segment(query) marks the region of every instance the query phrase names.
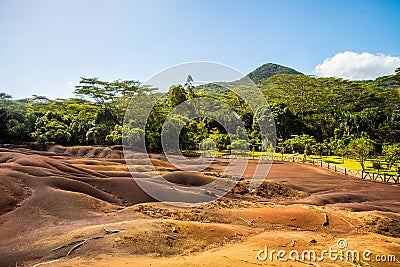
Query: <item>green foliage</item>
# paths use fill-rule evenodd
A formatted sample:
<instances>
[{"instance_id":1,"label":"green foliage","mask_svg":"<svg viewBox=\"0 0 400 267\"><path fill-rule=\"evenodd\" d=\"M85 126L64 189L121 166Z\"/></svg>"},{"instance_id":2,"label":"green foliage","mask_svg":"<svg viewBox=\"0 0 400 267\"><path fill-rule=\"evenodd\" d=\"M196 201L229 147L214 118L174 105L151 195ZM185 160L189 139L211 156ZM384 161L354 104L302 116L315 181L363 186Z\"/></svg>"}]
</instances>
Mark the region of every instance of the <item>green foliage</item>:
<instances>
[{"instance_id":1,"label":"green foliage","mask_svg":"<svg viewBox=\"0 0 400 267\"><path fill-rule=\"evenodd\" d=\"M383 155L384 153L385 160L389 168L396 165L400 160L400 144L395 144L391 145L386 145L383 150Z\"/></svg>"},{"instance_id":2,"label":"green foliage","mask_svg":"<svg viewBox=\"0 0 400 267\"><path fill-rule=\"evenodd\" d=\"M352 140L349 144L348 148L349 152L360 164L363 171L365 170L365 162L369 156L370 156L374 149L373 141L364 133L360 137Z\"/></svg>"},{"instance_id":3,"label":"green foliage","mask_svg":"<svg viewBox=\"0 0 400 267\"><path fill-rule=\"evenodd\" d=\"M233 155L240 156L248 156L250 145L248 141L241 139L235 139L237 140L233 140L230 145L227 146L227 148L231 150L231 154Z\"/></svg>"},{"instance_id":4,"label":"green foliage","mask_svg":"<svg viewBox=\"0 0 400 267\"><path fill-rule=\"evenodd\" d=\"M381 162L377 160L376 160L374 161L373 162L372 167L377 170L378 170L378 174L382 168L383 169Z\"/></svg>"},{"instance_id":5,"label":"green foliage","mask_svg":"<svg viewBox=\"0 0 400 267\"><path fill-rule=\"evenodd\" d=\"M95 124L100 124L111 125L115 124L116 120L116 118L113 113L111 109L107 108L102 108L98 110L95 117Z\"/></svg>"},{"instance_id":6,"label":"green foliage","mask_svg":"<svg viewBox=\"0 0 400 267\"><path fill-rule=\"evenodd\" d=\"M349 141L350 143L350 138L343 135L341 130L339 129L335 129L334 133L334 137L331 138L329 144L329 146L332 151L335 155L340 155L342 159L342 164L344 161L344 154L345 156L348 152L348 148L347 148Z\"/></svg>"},{"instance_id":7,"label":"green foliage","mask_svg":"<svg viewBox=\"0 0 400 267\"><path fill-rule=\"evenodd\" d=\"M335 129L338 128L344 132L347 136L353 135L358 135L363 131L367 132L372 138L380 142L390 142L388 139L392 138L393 134L400 130L399 126L394 123L389 123L388 119L398 108L400 104L400 98L396 91L391 88L381 87L374 82L362 81L350 81L334 78L316 78L298 74L279 74L270 78L262 85L262 89L269 103L276 103L283 102L292 113L300 119L301 123L299 129L304 133L314 135L318 141L331 138Z\"/></svg>"},{"instance_id":8,"label":"green foliage","mask_svg":"<svg viewBox=\"0 0 400 267\"><path fill-rule=\"evenodd\" d=\"M71 135L68 130L68 126L62 122L59 121L55 118L50 118L50 119L46 116L39 118L37 123L36 130L32 133L32 137L36 140L40 142L55 142L61 144L68 144L69 138L70 140Z\"/></svg>"},{"instance_id":9,"label":"green foliage","mask_svg":"<svg viewBox=\"0 0 400 267\"><path fill-rule=\"evenodd\" d=\"M109 135L106 136L106 141L111 144L122 144L123 135L122 134L122 126L118 125L115 125L113 130L111 131Z\"/></svg>"},{"instance_id":10,"label":"green foliage","mask_svg":"<svg viewBox=\"0 0 400 267\"><path fill-rule=\"evenodd\" d=\"M320 156L321 159L323 154L323 153L327 151L328 149L329 151L329 145L325 142L318 142L314 144L313 143L312 147L311 147L314 152L315 153Z\"/></svg>"},{"instance_id":11,"label":"green foliage","mask_svg":"<svg viewBox=\"0 0 400 267\"><path fill-rule=\"evenodd\" d=\"M89 129L86 134L86 141L88 144L103 145L109 144L106 138L109 134L111 129L112 129L109 125L103 124L99 124Z\"/></svg>"},{"instance_id":12,"label":"green foliage","mask_svg":"<svg viewBox=\"0 0 400 267\"><path fill-rule=\"evenodd\" d=\"M277 138L287 139L294 135L301 134L301 129L304 129L302 123L298 117L292 113L285 103L279 102L271 105L271 111L275 121L275 126L277 133Z\"/></svg>"},{"instance_id":13,"label":"green foliage","mask_svg":"<svg viewBox=\"0 0 400 267\"><path fill-rule=\"evenodd\" d=\"M171 108L173 108L177 106L187 100L187 98L185 90L183 86L179 85L175 85L170 87L168 94L168 103Z\"/></svg>"},{"instance_id":14,"label":"green foliage","mask_svg":"<svg viewBox=\"0 0 400 267\"><path fill-rule=\"evenodd\" d=\"M6 140L7 140L8 135L7 134L7 124L10 119L9 111L8 110L4 108L0 108L0 141L3 142Z\"/></svg>"},{"instance_id":15,"label":"green foliage","mask_svg":"<svg viewBox=\"0 0 400 267\"><path fill-rule=\"evenodd\" d=\"M112 82L100 81L98 77L89 78L81 77L81 79L78 86L76 86L75 95L83 97L88 97L96 101L96 103L103 105L109 102L114 102L119 97L130 97L138 93L151 90L152 89L140 87L140 83L138 81L128 80L123 81L117 80Z\"/></svg>"},{"instance_id":16,"label":"green foliage","mask_svg":"<svg viewBox=\"0 0 400 267\"><path fill-rule=\"evenodd\" d=\"M311 152L312 147L315 146L316 142L315 138L306 134L302 134L304 135L299 135L287 140L284 142L284 146L288 148L293 152L296 152L303 153L305 157L309 155Z\"/></svg>"},{"instance_id":17,"label":"green foliage","mask_svg":"<svg viewBox=\"0 0 400 267\"><path fill-rule=\"evenodd\" d=\"M22 122L16 119L10 119L7 123L6 128L7 126L7 136L8 134L10 140L15 141L22 141L29 140L30 138L30 128L27 122L26 121L22 121Z\"/></svg>"},{"instance_id":18,"label":"green foliage","mask_svg":"<svg viewBox=\"0 0 400 267\"><path fill-rule=\"evenodd\" d=\"M381 77L379 77L374 81L380 86L394 88L399 88L400 86L400 67L398 67L397 69L396 67L395 73L394 75L390 75Z\"/></svg>"},{"instance_id":19,"label":"green foliage","mask_svg":"<svg viewBox=\"0 0 400 267\"><path fill-rule=\"evenodd\" d=\"M84 118L78 118L80 117L73 119L68 128L68 130L71 135L70 142L73 144L80 144L78 145L86 144L86 134L94 125L91 121Z\"/></svg>"},{"instance_id":20,"label":"green foliage","mask_svg":"<svg viewBox=\"0 0 400 267\"><path fill-rule=\"evenodd\" d=\"M111 89L110 84L106 82L102 81L101 81L96 77L91 78L87 78L81 77L81 79L79 83L81 85L76 86L75 94L78 96L87 97L94 99L97 103L102 104L103 104L107 101L111 100L115 95L115 91Z\"/></svg>"},{"instance_id":21,"label":"green foliage","mask_svg":"<svg viewBox=\"0 0 400 267\"><path fill-rule=\"evenodd\" d=\"M185 124L184 129L181 135L180 136L182 145L186 148L185 149L191 150L195 150L198 145L204 141L202 140L208 139L209 137L208 129L207 128L207 124L204 118L200 118L198 119L190 120L189 122Z\"/></svg>"},{"instance_id":22,"label":"green foliage","mask_svg":"<svg viewBox=\"0 0 400 267\"><path fill-rule=\"evenodd\" d=\"M231 142L231 139L229 135L230 134L222 133L216 128L215 128L210 131L210 137L216 144L218 151L227 150Z\"/></svg>"},{"instance_id":23,"label":"green foliage","mask_svg":"<svg viewBox=\"0 0 400 267\"><path fill-rule=\"evenodd\" d=\"M122 137L124 140L124 144L128 145L128 147L133 148L135 148L140 147L143 142L145 142L145 132L143 129L139 128L134 128L126 126L125 125L122 129L122 133L123 133Z\"/></svg>"}]
</instances>

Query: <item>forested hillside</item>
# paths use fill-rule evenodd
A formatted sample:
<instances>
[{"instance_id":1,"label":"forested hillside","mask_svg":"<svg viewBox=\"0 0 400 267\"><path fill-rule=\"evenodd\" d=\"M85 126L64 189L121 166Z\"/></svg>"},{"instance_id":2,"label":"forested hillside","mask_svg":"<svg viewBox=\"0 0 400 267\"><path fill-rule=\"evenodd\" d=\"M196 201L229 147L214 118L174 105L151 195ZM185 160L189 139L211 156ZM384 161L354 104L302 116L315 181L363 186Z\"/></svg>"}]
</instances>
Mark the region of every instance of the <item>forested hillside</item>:
<instances>
[{"instance_id":1,"label":"forested hillside","mask_svg":"<svg viewBox=\"0 0 400 267\"><path fill-rule=\"evenodd\" d=\"M267 63L257 68L246 76L251 79L254 83L258 84L262 84L265 80L277 74L301 74L301 73L291 68L286 67L276 64L271 63Z\"/></svg>"},{"instance_id":2,"label":"forested hillside","mask_svg":"<svg viewBox=\"0 0 400 267\"><path fill-rule=\"evenodd\" d=\"M141 132L133 120L123 124L125 110L131 100L140 96L149 98L162 97L150 115L145 137L147 147L154 151L161 150L160 134L163 123L169 112L177 105L188 99L203 96L209 96L229 105L238 113L244 123L251 144L260 144L260 137L256 117L244 101L234 93L219 85L203 85L195 89L190 80L184 85L173 85L168 93L161 93L148 87L144 87L137 81L103 81L97 78L82 78L75 91L77 98L49 100L44 96L33 96L27 99L15 99L4 93L0 93L0 141L4 143L25 142L54 142L65 145L120 145L123 131L133 139L140 138ZM265 64L248 75L258 83L269 104L274 116L279 146L292 137L305 134L312 138L313 152L317 150L317 144L323 145L333 151L342 143L347 146L352 140L363 137L373 141L375 152L380 153L383 146L400 143L400 67L395 74L379 78L374 81L350 81L337 78L317 78L301 74L294 70L273 64ZM208 137L214 140L220 150L231 148L233 143L241 143L240 133L245 129L239 129L236 136L229 136L220 124L210 119L202 118L188 122L181 133L181 149L194 149L199 142ZM256 112L260 114L267 111L262 109ZM305 150L304 144L300 149Z\"/></svg>"}]
</instances>

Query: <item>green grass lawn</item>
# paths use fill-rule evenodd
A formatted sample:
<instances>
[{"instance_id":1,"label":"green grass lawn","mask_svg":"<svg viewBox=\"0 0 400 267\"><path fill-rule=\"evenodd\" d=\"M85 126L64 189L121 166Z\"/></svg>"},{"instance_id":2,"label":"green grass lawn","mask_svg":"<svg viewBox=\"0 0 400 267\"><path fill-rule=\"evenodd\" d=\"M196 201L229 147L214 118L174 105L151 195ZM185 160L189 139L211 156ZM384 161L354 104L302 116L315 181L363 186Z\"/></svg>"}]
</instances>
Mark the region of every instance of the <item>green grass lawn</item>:
<instances>
[{"instance_id":1,"label":"green grass lawn","mask_svg":"<svg viewBox=\"0 0 400 267\"><path fill-rule=\"evenodd\" d=\"M361 171L362 169L360 163L353 159L345 157L344 160L344 164L341 157L337 156L324 156L323 155L322 160L327 163L332 163L337 165L343 167L353 170L357 170ZM393 175L397 174L397 170L395 166L390 169L388 169L386 164L384 161L383 157L379 156L372 159L367 160L365 164L365 171L367 172L371 172L378 173L378 170L373 168L373 162L378 160L381 164L382 168L379 172L380 173L392 174ZM307 158L312 159L318 160L322 159L319 156L315 155L311 155Z\"/></svg>"}]
</instances>

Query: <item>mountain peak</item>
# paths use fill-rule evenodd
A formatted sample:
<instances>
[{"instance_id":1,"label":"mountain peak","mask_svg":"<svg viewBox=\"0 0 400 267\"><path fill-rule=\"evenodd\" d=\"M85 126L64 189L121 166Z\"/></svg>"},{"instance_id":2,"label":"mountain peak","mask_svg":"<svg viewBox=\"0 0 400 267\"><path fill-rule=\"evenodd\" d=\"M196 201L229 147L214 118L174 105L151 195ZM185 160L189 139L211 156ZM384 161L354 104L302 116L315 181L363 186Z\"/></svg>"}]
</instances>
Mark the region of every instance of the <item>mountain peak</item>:
<instances>
[{"instance_id":1,"label":"mountain peak","mask_svg":"<svg viewBox=\"0 0 400 267\"><path fill-rule=\"evenodd\" d=\"M251 79L254 83L258 84L262 83L267 79L277 74L303 74L299 72L291 68L290 68L280 65L272 63L266 63L261 66L257 68L253 71L248 74L247 77Z\"/></svg>"}]
</instances>

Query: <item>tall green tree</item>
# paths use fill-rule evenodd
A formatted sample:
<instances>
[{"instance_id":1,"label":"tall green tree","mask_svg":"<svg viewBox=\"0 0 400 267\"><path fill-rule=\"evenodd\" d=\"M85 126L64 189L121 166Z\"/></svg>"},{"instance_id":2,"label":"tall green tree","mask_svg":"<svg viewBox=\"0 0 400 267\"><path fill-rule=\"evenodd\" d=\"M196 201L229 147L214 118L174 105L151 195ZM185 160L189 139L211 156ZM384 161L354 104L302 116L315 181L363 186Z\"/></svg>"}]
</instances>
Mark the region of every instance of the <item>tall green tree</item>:
<instances>
[{"instance_id":1,"label":"tall green tree","mask_svg":"<svg viewBox=\"0 0 400 267\"><path fill-rule=\"evenodd\" d=\"M364 133L360 137L352 140L349 144L348 148L349 152L360 164L363 171L365 170L365 163L368 157L370 156L374 149L373 141Z\"/></svg>"},{"instance_id":2,"label":"tall green tree","mask_svg":"<svg viewBox=\"0 0 400 267\"><path fill-rule=\"evenodd\" d=\"M186 93L184 87L181 85L172 85L169 90L167 100L168 98L168 103L171 108L173 108L186 101L187 99Z\"/></svg>"},{"instance_id":3,"label":"tall green tree","mask_svg":"<svg viewBox=\"0 0 400 267\"><path fill-rule=\"evenodd\" d=\"M101 81L98 77L89 78L81 77L81 79L74 92L77 96L88 97L96 101L98 104L103 105L108 101L114 98L116 94L115 88L109 83L105 81Z\"/></svg>"}]
</instances>

